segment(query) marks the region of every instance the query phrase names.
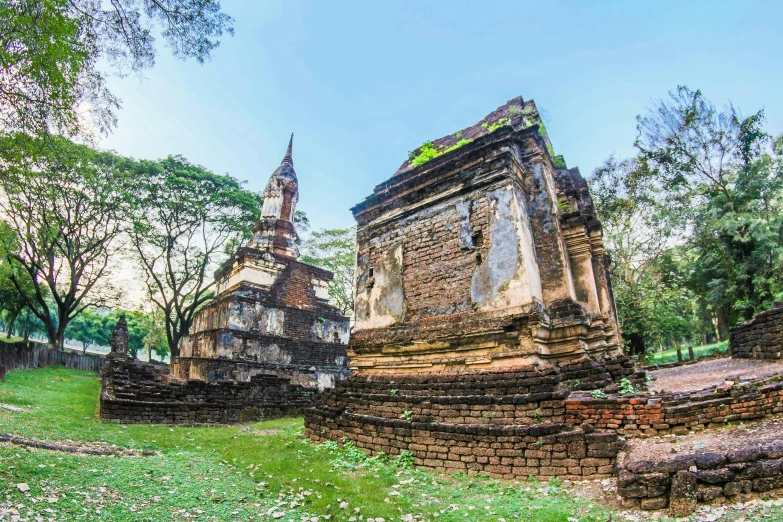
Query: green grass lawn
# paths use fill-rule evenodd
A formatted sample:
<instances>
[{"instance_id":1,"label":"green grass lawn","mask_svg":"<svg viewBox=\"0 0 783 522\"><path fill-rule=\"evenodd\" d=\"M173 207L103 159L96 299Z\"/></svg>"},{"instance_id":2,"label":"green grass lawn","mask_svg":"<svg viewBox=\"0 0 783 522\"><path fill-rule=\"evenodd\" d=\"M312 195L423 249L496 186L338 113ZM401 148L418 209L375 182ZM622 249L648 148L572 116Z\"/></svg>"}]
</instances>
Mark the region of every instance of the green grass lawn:
<instances>
[{"instance_id":1,"label":"green grass lawn","mask_svg":"<svg viewBox=\"0 0 783 522\"><path fill-rule=\"evenodd\" d=\"M96 417L99 380L91 373L58 368L9 372L7 383L0 383L0 402L26 408L23 413L0 408L0 432L52 441L105 442L123 448L156 450L156 456L88 456L22 447L0 442L0 520L11 519L11 513L28 520L174 520L357 520L411 521L416 520L468 521L481 520L586 522L608 520L611 513L588 499L573 495L558 482L498 481L484 477L448 476L412 469L399 460L369 458L354 447L341 448L329 443L316 446L302 436L303 426L301 418L289 418L240 426L204 428L103 424ZM27 483L31 490L24 494L15 485Z\"/></svg>"},{"instance_id":2,"label":"green grass lawn","mask_svg":"<svg viewBox=\"0 0 783 522\"><path fill-rule=\"evenodd\" d=\"M697 359L719 353L727 352L729 345L728 341L719 342L707 345L694 347L694 354ZM645 364L661 364L677 362L677 352L675 348L657 352L655 352L651 355L645 358ZM689 360L689 354L687 346L683 346L681 349L684 361Z\"/></svg>"}]
</instances>

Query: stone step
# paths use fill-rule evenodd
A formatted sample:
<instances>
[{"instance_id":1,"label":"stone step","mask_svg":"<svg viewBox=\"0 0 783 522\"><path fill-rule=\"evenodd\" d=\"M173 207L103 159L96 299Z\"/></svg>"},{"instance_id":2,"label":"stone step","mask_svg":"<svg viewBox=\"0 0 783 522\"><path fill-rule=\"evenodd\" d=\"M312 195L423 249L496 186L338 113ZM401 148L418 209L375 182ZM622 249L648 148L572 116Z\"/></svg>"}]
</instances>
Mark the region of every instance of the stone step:
<instances>
[{"instance_id":1,"label":"stone step","mask_svg":"<svg viewBox=\"0 0 783 522\"><path fill-rule=\"evenodd\" d=\"M726 500L733 502L755 494L762 494L774 489L783 487L783 417L779 416L752 424L695 432L682 436L667 436L629 441L617 458L618 480L618 491L625 507L637 507L650 510L668 508L672 516L687 516L695 510L698 503Z\"/></svg>"}]
</instances>

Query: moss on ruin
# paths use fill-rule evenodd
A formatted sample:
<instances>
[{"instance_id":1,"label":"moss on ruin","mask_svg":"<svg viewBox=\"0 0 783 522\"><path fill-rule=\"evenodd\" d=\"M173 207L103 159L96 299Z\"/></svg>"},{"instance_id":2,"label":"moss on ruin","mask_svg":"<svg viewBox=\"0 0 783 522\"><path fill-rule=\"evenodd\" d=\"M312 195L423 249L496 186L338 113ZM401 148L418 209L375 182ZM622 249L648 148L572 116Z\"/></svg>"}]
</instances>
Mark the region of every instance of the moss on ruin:
<instances>
[{"instance_id":1,"label":"moss on ruin","mask_svg":"<svg viewBox=\"0 0 783 522\"><path fill-rule=\"evenodd\" d=\"M450 147L436 147L429 141L425 143L418 149L419 153L417 154L413 151L409 153L410 167L417 167L437 157L460 148L472 142L472 139L462 139ZM461 131L457 134L461 135Z\"/></svg>"}]
</instances>

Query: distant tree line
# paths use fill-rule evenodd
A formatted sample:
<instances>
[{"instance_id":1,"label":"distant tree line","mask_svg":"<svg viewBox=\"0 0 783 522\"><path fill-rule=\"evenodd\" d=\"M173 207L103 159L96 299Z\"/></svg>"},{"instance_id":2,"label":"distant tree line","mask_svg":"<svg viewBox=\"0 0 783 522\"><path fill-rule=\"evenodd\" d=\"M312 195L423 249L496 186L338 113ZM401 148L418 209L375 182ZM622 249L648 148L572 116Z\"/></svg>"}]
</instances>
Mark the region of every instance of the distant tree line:
<instances>
[{"instance_id":1,"label":"distant tree line","mask_svg":"<svg viewBox=\"0 0 783 522\"><path fill-rule=\"evenodd\" d=\"M626 343L633 354L655 347L726 340L730 327L773 305L774 300L783 298L783 134L774 138L763 129L764 115L762 110L746 116L730 104L718 109L699 90L679 87L637 119L636 157L625 159L611 157L595 171L590 181L595 204L603 225L604 239L612 259L611 272L615 297Z\"/></svg>"}]
</instances>

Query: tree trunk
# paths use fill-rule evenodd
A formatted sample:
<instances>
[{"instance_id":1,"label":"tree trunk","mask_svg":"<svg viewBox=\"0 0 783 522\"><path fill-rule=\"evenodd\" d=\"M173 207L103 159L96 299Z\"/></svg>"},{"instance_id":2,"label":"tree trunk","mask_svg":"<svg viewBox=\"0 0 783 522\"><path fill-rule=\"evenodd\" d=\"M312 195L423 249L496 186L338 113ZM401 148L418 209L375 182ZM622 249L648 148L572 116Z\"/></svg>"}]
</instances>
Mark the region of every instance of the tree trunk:
<instances>
[{"instance_id":1,"label":"tree trunk","mask_svg":"<svg viewBox=\"0 0 783 522\"><path fill-rule=\"evenodd\" d=\"M25 320L23 328L23 336L24 342L26 345L29 341L29 310L28 308L25 312Z\"/></svg>"},{"instance_id":2,"label":"tree trunk","mask_svg":"<svg viewBox=\"0 0 783 522\"><path fill-rule=\"evenodd\" d=\"M65 350L65 325L58 324L58 329L56 335L56 349L63 351Z\"/></svg>"},{"instance_id":3,"label":"tree trunk","mask_svg":"<svg viewBox=\"0 0 783 522\"><path fill-rule=\"evenodd\" d=\"M10 319L7 334L7 338L11 339L10 338L12 334L15 322L18 314L14 314L10 316Z\"/></svg>"},{"instance_id":4,"label":"tree trunk","mask_svg":"<svg viewBox=\"0 0 783 522\"><path fill-rule=\"evenodd\" d=\"M694 351L692 344L689 344L688 347L689 357L691 361L695 360L695 356Z\"/></svg>"},{"instance_id":5,"label":"tree trunk","mask_svg":"<svg viewBox=\"0 0 783 522\"><path fill-rule=\"evenodd\" d=\"M717 314L713 313L712 316L712 321L714 332L715 332L716 342L720 342L721 340L720 330L718 324L718 318Z\"/></svg>"},{"instance_id":6,"label":"tree trunk","mask_svg":"<svg viewBox=\"0 0 783 522\"><path fill-rule=\"evenodd\" d=\"M683 357L681 348L678 344L678 346L676 346L677 355L678 363L682 363L683 361Z\"/></svg>"}]
</instances>

